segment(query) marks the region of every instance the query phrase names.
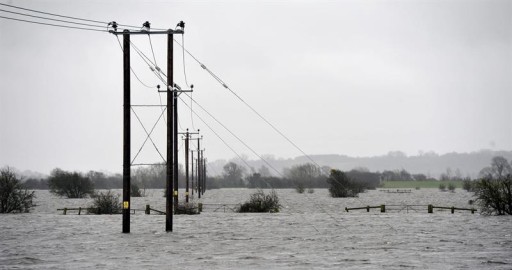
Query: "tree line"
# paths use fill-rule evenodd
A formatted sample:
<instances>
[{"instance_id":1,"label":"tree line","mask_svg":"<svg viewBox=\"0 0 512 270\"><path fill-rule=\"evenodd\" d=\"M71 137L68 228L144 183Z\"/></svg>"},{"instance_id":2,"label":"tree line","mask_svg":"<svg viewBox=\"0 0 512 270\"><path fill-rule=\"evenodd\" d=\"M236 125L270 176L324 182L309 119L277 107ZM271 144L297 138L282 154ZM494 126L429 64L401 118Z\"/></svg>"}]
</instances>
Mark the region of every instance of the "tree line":
<instances>
[{"instance_id":1,"label":"tree line","mask_svg":"<svg viewBox=\"0 0 512 270\"><path fill-rule=\"evenodd\" d=\"M367 189L376 188L384 176L380 173L373 173L363 169L344 172L337 170L330 170L328 177L323 171L329 168L319 168L309 163L295 166L287 170L281 178L272 176L263 169L245 176L245 168L233 162L224 165L224 172L222 177L209 179L210 188L219 187L240 187L263 188L296 188L301 194L305 188L310 189L327 187L332 197L353 197ZM121 175L109 176L99 172L91 172L84 174L77 172L69 172L59 169L54 169L48 178L31 181L22 182L10 168L6 167L0 170L0 213L21 212L28 212L33 205L34 193L26 182L44 186L45 182L51 193L59 196L71 198L82 198L88 196L96 196L94 188L120 188L122 181ZM464 180L464 189L474 193L484 213L502 215L508 214L512 216L512 162L501 156L492 158L490 166L483 168L480 172L480 178L474 181L468 179ZM163 182L163 165L136 169L133 173L132 193L137 185L141 185L145 188L153 186L160 189ZM402 175L408 175L402 171L398 171Z\"/></svg>"},{"instance_id":2,"label":"tree line","mask_svg":"<svg viewBox=\"0 0 512 270\"><path fill-rule=\"evenodd\" d=\"M262 166L257 170L251 168L249 173L247 168L234 162L229 162L224 165L222 174L217 176L209 176L206 184L208 189L227 188L305 188L326 188L330 187L326 180L332 168L325 166L320 168L310 163L292 166L291 168L285 168L280 176L274 176L266 166ZM382 181L417 181L438 180L423 174L413 174L404 169L388 170L381 172L370 172L367 168L359 167L345 172L351 179L363 183L369 188L377 188ZM132 170L131 175L132 183L142 189L160 189L165 188L165 168L163 164L136 168ZM68 172L76 177L80 176L89 179L96 189L118 189L123 187L123 178L121 174L108 174L96 171L90 171L86 173ZM64 171L56 167L50 174L49 178L29 178L25 180L25 186L29 189L50 189L49 180ZM458 169L453 172L449 167L446 172L441 175L440 180L465 180ZM183 166L179 164L178 177L179 188L185 188L185 175Z\"/></svg>"}]
</instances>

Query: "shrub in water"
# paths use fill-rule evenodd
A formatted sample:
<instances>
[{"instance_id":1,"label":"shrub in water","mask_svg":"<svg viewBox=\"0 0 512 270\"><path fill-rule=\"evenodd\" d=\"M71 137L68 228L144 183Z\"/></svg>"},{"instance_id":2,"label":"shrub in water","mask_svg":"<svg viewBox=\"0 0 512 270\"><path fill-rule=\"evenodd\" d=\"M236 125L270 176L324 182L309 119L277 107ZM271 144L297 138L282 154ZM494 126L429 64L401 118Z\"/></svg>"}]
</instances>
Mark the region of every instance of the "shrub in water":
<instances>
[{"instance_id":1,"label":"shrub in water","mask_svg":"<svg viewBox=\"0 0 512 270\"><path fill-rule=\"evenodd\" d=\"M268 212L272 213L279 212L281 206L276 192L273 189L269 194L265 194L262 190L259 190L251 195L250 200L241 205L238 212L242 213L249 212Z\"/></svg>"},{"instance_id":2,"label":"shrub in water","mask_svg":"<svg viewBox=\"0 0 512 270\"><path fill-rule=\"evenodd\" d=\"M475 186L475 182L470 180L471 179L465 179L463 182L463 189L469 192L475 191L474 190Z\"/></svg>"},{"instance_id":3,"label":"shrub in water","mask_svg":"<svg viewBox=\"0 0 512 270\"><path fill-rule=\"evenodd\" d=\"M477 197L477 201L482 208L482 213L486 214L507 215L505 214L512 215L512 175L506 175L508 176L498 178L486 177L478 181L474 187L475 193Z\"/></svg>"},{"instance_id":4,"label":"shrub in water","mask_svg":"<svg viewBox=\"0 0 512 270\"><path fill-rule=\"evenodd\" d=\"M9 169L11 168L7 168L0 170L0 213L14 213L18 212L21 213L25 212L25 213L29 212L30 208L34 206L33 199L35 196L33 191L31 192L29 191L21 184L20 179L17 178L14 172Z\"/></svg>"},{"instance_id":5,"label":"shrub in water","mask_svg":"<svg viewBox=\"0 0 512 270\"><path fill-rule=\"evenodd\" d=\"M68 198L84 198L88 195L94 194L94 185L92 181L87 177L77 172L68 172L61 170L57 168L52 171L48 179L48 183L50 192L55 194L59 196L65 196Z\"/></svg>"},{"instance_id":6,"label":"shrub in water","mask_svg":"<svg viewBox=\"0 0 512 270\"><path fill-rule=\"evenodd\" d=\"M330 184L329 191L332 197L354 197L358 196L358 193L365 191L364 184L358 183L349 178L345 173L339 170L332 169L329 177L326 181Z\"/></svg>"},{"instance_id":7,"label":"shrub in water","mask_svg":"<svg viewBox=\"0 0 512 270\"><path fill-rule=\"evenodd\" d=\"M130 195L132 197L145 197L145 188L141 190L138 184L134 183L131 184Z\"/></svg>"},{"instance_id":8,"label":"shrub in water","mask_svg":"<svg viewBox=\"0 0 512 270\"><path fill-rule=\"evenodd\" d=\"M176 206L174 214L176 215L181 214L191 215L200 214L199 209L197 205L193 203L182 203L184 204L179 204Z\"/></svg>"},{"instance_id":9,"label":"shrub in water","mask_svg":"<svg viewBox=\"0 0 512 270\"><path fill-rule=\"evenodd\" d=\"M119 199L120 195L112 193L110 190L105 193L101 192L94 197L93 203L89 210L89 213L98 214L117 214L122 212L122 205Z\"/></svg>"},{"instance_id":10,"label":"shrub in water","mask_svg":"<svg viewBox=\"0 0 512 270\"><path fill-rule=\"evenodd\" d=\"M453 192L454 192L456 188L454 184L453 183L449 183L448 186L448 190L452 191Z\"/></svg>"},{"instance_id":11,"label":"shrub in water","mask_svg":"<svg viewBox=\"0 0 512 270\"><path fill-rule=\"evenodd\" d=\"M298 193L302 194L303 192L304 194L305 188L304 184L300 182L296 182L295 185L295 189Z\"/></svg>"},{"instance_id":12,"label":"shrub in water","mask_svg":"<svg viewBox=\"0 0 512 270\"><path fill-rule=\"evenodd\" d=\"M444 183L440 183L439 186L439 190L442 191L446 191L446 185Z\"/></svg>"}]
</instances>

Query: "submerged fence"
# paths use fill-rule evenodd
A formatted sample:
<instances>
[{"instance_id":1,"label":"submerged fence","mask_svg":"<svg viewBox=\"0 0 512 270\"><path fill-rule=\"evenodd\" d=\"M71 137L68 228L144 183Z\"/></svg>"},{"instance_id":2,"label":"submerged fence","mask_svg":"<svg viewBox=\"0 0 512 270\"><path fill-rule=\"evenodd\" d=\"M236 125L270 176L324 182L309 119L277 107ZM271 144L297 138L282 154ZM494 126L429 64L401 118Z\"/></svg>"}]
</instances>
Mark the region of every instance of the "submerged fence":
<instances>
[{"instance_id":1,"label":"submerged fence","mask_svg":"<svg viewBox=\"0 0 512 270\"><path fill-rule=\"evenodd\" d=\"M428 213L433 213L435 208L436 209L451 210L451 213L454 214L456 210L459 211L470 211L473 215L477 210L474 208L463 208L451 206L452 207L440 206L435 206L431 204L427 205L387 205L381 204L383 205L375 206L351 207L352 208L345 207L345 211L348 212L351 210L361 210L366 209L367 212L370 212L370 209L380 209L380 213L384 213L388 210L394 210L400 212L405 210L406 212L413 211L417 212L424 211L425 207Z\"/></svg>"},{"instance_id":2,"label":"submerged fence","mask_svg":"<svg viewBox=\"0 0 512 270\"><path fill-rule=\"evenodd\" d=\"M237 212L239 208L240 204L207 204L199 203L196 205L188 204L178 205L173 213L178 214L198 214L203 211L216 212ZM90 207L86 207L70 208L66 207L57 209L57 211L62 211L63 215L67 215L70 211L79 215L84 214L97 213L98 208ZM163 215L167 214L163 211L152 208L149 204L143 209L130 209L131 213L134 214L137 212L143 212L147 215L154 214ZM121 212L112 212L107 214L121 214Z\"/></svg>"}]
</instances>

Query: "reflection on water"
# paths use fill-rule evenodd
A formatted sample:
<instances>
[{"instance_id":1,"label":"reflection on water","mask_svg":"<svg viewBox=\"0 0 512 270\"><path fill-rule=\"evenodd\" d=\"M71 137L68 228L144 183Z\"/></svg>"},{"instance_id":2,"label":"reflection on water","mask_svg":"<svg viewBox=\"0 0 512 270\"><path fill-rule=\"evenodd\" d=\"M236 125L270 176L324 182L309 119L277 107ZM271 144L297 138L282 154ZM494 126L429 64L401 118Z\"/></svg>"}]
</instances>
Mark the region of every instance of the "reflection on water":
<instances>
[{"instance_id":1,"label":"reflection on water","mask_svg":"<svg viewBox=\"0 0 512 270\"><path fill-rule=\"evenodd\" d=\"M426 205L430 204L442 206L471 207L468 202L473 196L465 191L441 192L435 189L423 189L401 194L370 191L357 198L329 198L327 190L317 190L312 194L299 194L290 189L277 190L283 206L282 212L275 214L243 214L205 211L200 215L174 217L174 233L165 233L164 215L145 215L142 210L131 217L131 234L121 234L121 215L106 215L102 216L62 214L55 209L65 207L87 207L91 199L62 199L54 197L46 191L37 191L37 206L31 214L0 215L0 269L89 269L93 268L116 269L158 269L176 267L180 269L307 269L315 268L344 269L389 269L406 268L429 269L512 269L512 217L483 216L477 213L440 211L428 215ZM234 204L244 202L254 190L242 189L208 190L200 201L207 203L219 203ZM150 190L147 198L132 198L132 208L143 209L147 203L153 208L164 210L163 190ZM425 205L408 211L391 210L383 214L377 209L345 212L345 207L374 206L381 204L394 205Z\"/></svg>"}]
</instances>

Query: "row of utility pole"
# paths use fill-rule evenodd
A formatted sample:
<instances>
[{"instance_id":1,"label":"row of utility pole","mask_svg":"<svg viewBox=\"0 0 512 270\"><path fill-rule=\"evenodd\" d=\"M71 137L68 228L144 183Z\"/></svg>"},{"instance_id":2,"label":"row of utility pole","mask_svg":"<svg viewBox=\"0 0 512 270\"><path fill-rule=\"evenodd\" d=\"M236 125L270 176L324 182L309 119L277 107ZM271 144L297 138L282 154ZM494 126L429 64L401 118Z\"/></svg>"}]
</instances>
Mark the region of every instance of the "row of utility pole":
<instances>
[{"instance_id":1,"label":"row of utility pole","mask_svg":"<svg viewBox=\"0 0 512 270\"><path fill-rule=\"evenodd\" d=\"M131 96L130 91L131 87L130 80L131 71L130 62L130 35L146 35L163 34L167 35L167 85L165 90L160 92L166 93L167 99L166 109L167 111L166 160L165 164L166 168L166 189L165 193L166 201L166 231L173 231L173 217L174 211L178 205L178 98L180 93L185 92L190 92L193 90L182 90L173 80L173 47L175 34L184 34L184 23L180 22L175 30L171 29L160 31L151 31L149 22L145 22L141 31L117 31L117 23L113 22L108 24L114 29L110 33L123 36L123 87L124 91L123 114L123 193L122 227L122 233L130 233L130 218L131 200L130 196L131 180L130 170L133 165L131 162ZM206 163L200 145L200 138L197 138L198 145L197 150L198 157L196 160L197 167L196 172L197 178L195 187L193 176L192 179L192 191L195 188L199 198L203 194L205 189L206 169ZM187 178L186 191L186 202L189 202L188 159L189 148L188 150L190 135L199 133L189 133L187 129L186 138L186 149L185 153L186 161L186 174Z\"/></svg>"},{"instance_id":2,"label":"row of utility pole","mask_svg":"<svg viewBox=\"0 0 512 270\"><path fill-rule=\"evenodd\" d=\"M203 137L192 138L192 135L199 135L199 130L196 132L189 132L187 128L187 132L179 133L184 135L185 145L185 177L186 181L185 194L185 202L188 203L190 194L190 192L193 196L195 191L200 199L202 194L203 196L205 190L206 170L206 161L204 157L204 150L205 149L201 150L200 145L200 141ZM190 141L195 139L197 140L197 150L195 151L190 149ZM196 152L198 156L196 160L196 166L194 166L194 158L193 153ZM191 169L191 178L189 172L189 166ZM177 195L174 200L177 204ZM191 156L191 160L189 157L189 152ZM188 165L190 160L192 164ZM193 174L195 170L196 174ZM191 183L191 188L189 184L189 183Z\"/></svg>"}]
</instances>

